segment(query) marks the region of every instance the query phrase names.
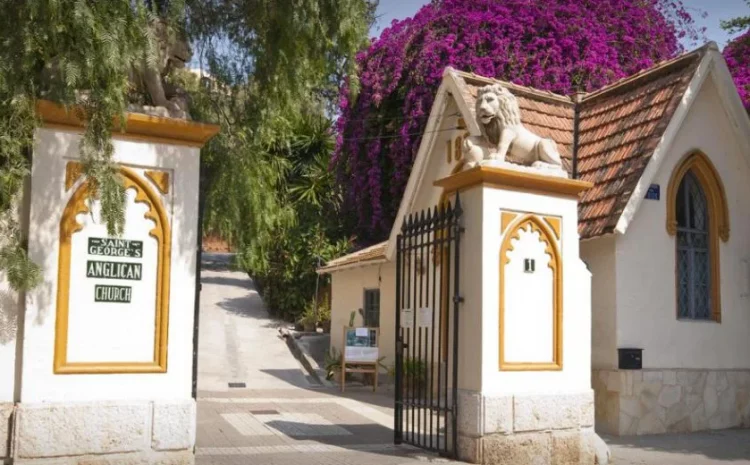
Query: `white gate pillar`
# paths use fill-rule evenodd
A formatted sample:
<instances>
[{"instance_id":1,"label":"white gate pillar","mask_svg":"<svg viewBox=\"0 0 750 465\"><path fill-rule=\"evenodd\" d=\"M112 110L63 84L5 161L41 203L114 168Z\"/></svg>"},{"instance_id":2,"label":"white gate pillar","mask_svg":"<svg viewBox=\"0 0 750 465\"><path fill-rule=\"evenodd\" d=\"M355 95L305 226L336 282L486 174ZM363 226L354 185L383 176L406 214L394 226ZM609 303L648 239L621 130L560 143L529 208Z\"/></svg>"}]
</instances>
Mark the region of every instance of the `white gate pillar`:
<instances>
[{"instance_id":1,"label":"white gate pillar","mask_svg":"<svg viewBox=\"0 0 750 465\"><path fill-rule=\"evenodd\" d=\"M36 131L33 152L29 238L29 255L42 269L43 282L26 296L20 400L15 409L13 435L13 458L17 464L194 463L196 405L191 393L196 255L198 228L198 184L200 147L219 130L213 125L128 113L125 133L114 131L114 154L126 191L124 234L110 238L79 158L83 127L73 111L69 112L49 102L39 102L38 113L45 124Z\"/></svg>"},{"instance_id":2,"label":"white gate pillar","mask_svg":"<svg viewBox=\"0 0 750 465\"><path fill-rule=\"evenodd\" d=\"M461 459L475 463L499 464L594 463L594 399L591 387L591 310L590 273L579 257L579 237L577 229L577 195L591 183L543 174L534 170L507 164L497 167L482 165L434 182L447 193L460 192L465 232L461 240L460 285L464 302L459 311L458 402L458 451Z\"/></svg>"}]
</instances>

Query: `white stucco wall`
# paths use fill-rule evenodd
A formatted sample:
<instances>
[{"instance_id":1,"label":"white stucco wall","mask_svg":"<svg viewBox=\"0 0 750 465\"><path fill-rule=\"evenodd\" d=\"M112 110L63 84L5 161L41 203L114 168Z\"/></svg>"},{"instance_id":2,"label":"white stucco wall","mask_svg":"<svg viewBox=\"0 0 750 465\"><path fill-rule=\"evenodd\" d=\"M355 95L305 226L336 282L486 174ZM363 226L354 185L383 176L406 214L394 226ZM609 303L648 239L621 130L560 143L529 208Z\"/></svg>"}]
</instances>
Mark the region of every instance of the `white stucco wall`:
<instances>
[{"instance_id":1,"label":"white stucco wall","mask_svg":"<svg viewBox=\"0 0 750 465\"><path fill-rule=\"evenodd\" d=\"M750 217L748 210L750 195L750 171L747 160L748 155L741 152L713 81L708 78L678 133L653 182L661 186L661 201L644 200L624 235L616 238L617 320L617 346L644 348L643 368L688 368L725 369L750 367ZM667 234L665 227L666 192L671 174L681 158L695 150L700 150L710 158L723 181L729 206L730 237L728 243L720 242L720 252L722 323L677 320L675 286L675 239Z\"/></svg>"},{"instance_id":2,"label":"white stucco wall","mask_svg":"<svg viewBox=\"0 0 750 465\"><path fill-rule=\"evenodd\" d=\"M65 193L65 164L78 158L80 134L48 129L39 129L36 134L32 172L32 192L29 245L31 258L43 267L43 283L26 296L26 319L24 345L23 380L21 402L85 401L145 399L187 399L191 397L195 253L197 217L199 148L126 140L114 140L116 162L133 168L156 168L169 171L174 202L171 206L162 198L170 216L172 234L168 353L167 372L158 374L54 375L53 369L59 242L59 225L63 209L72 191Z\"/></svg>"},{"instance_id":3,"label":"white stucco wall","mask_svg":"<svg viewBox=\"0 0 750 465\"><path fill-rule=\"evenodd\" d=\"M594 369L617 368L616 300L615 236L607 236L595 239L582 241L580 245L581 259L587 264L592 275L592 365Z\"/></svg>"},{"instance_id":4,"label":"white stucco wall","mask_svg":"<svg viewBox=\"0 0 750 465\"><path fill-rule=\"evenodd\" d=\"M23 297L11 289L4 273L0 273L0 403L14 401L17 394L16 385L18 371L17 360L18 335L22 332L23 322L21 315L23 308ZM18 199L18 209L13 214L18 221L23 235L28 234L28 218L30 202L29 192L30 184L28 178L24 183L20 199ZM4 242L0 238L0 245ZM0 442L3 437L0 433Z\"/></svg>"},{"instance_id":5,"label":"white stucco wall","mask_svg":"<svg viewBox=\"0 0 750 465\"><path fill-rule=\"evenodd\" d=\"M332 273L331 290L331 347L336 348L339 352L343 352L343 328L349 325L350 312L356 311L354 326L362 326L362 318L358 312L360 308L364 309L364 290L369 289L380 289L380 328L379 355L387 357L383 362L387 367L394 363L395 341L395 315L394 311L395 297L395 265L391 263L382 263L342 270Z\"/></svg>"},{"instance_id":6,"label":"white stucco wall","mask_svg":"<svg viewBox=\"0 0 750 465\"><path fill-rule=\"evenodd\" d=\"M18 325L18 316L20 309L18 295L10 289L4 275L0 272L0 403L5 402L13 402L14 398L15 373L16 365L16 341Z\"/></svg>"},{"instance_id":7,"label":"white stucco wall","mask_svg":"<svg viewBox=\"0 0 750 465\"><path fill-rule=\"evenodd\" d=\"M590 274L579 257L579 243L577 231L577 203L575 198L489 187L482 187L483 195L481 207L483 213L482 224L482 316L481 326L482 364L482 390L483 394L587 392L591 390L591 339ZM561 253L563 269L563 369L559 371L499 371L499 296L497 284L499 280L499 254L503 237L501 233L501 210L509 210L561 217ZM471 263L478 258L467 254L462 258ZM464 312L477 311L464 304ZM468 201L463 206L468 212L472 207ZM536 292L533 288L526 292Z\"/></svg>"}]
</instances>

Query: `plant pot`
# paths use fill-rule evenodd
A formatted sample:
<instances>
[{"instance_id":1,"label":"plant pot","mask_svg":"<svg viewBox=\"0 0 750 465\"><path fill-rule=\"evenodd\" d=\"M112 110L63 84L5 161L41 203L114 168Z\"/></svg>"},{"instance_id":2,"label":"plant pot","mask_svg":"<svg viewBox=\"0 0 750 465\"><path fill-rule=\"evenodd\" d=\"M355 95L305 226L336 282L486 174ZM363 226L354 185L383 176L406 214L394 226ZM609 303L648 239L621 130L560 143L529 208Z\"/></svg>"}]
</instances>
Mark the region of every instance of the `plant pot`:
<instances>
[{"instance_id":1,"label":"plant pot","mask_svg":"<svg viewBox=\"0 0 750 465\"><path fill-rule=\"evenodd\" d=\"M303 326L304 333L305 332L315 332L316 328L315 324L309 323L305 323Z\"/></svg>"}]
</instances>

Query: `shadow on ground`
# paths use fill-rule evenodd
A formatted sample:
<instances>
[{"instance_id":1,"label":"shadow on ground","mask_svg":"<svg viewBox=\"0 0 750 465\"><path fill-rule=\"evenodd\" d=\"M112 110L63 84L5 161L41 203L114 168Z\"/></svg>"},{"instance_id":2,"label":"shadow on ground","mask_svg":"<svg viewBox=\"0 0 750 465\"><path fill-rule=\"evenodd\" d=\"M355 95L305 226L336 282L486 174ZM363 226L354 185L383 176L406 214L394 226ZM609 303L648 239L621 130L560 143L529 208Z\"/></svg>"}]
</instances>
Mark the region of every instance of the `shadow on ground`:
<instances>
[{"instance_id":1,"label":"shadow on ground","mask_svg":"<svg viewBox=\"0 0 750 465\"><path fill-rule=\"evenodd\" d=\"M603 436L603 438L612 449L616 460L637 452L644 457L650 453L663 457L665 453L686 456L702 456L711 459L710 463L731 462L744 459L750 463L750 429L733 429L728 430L681 434L668 434L641 436L615 437ZM674 463L690 463L690 460L676 459ZM641 463L635 461L627 463ZM644 463L658 463L649 461Z\"/></svg>"}]
</instances>

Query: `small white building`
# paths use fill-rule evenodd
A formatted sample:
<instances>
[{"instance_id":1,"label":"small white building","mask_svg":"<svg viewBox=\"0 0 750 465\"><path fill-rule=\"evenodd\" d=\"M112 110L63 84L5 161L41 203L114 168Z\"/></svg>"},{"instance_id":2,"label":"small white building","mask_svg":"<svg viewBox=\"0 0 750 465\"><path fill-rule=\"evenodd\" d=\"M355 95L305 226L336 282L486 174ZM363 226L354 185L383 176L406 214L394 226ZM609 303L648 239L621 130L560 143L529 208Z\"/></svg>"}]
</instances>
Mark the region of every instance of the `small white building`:
<instances>
[{"instance_id":1,"label":"small white building","mask_svg":"<svg viewBox=\"0 0 750 465\"><path fill-rule=\"evenodd\" d=\"M750 426L750 180L750 122L717 45L713 43L591 93L566 97L449 69L444 73L394 227L387 241L331 261L318 272L332 274L332 346L342 350L342 327L348 325L351 311L363 310L354 325L380 326L380 354L393 364L395 350L396 242L405 215L440 204L446 198L443 188L433 182L463 170L461 143L465 137L481 135L473 114L478 87L498 83L512 92L520 103L523 124L539 135L555 140L570 177L594 183L578 199L578 229L581 258L591 271L591 383L596 395L596 430L618 435L663 433Z\"/></svg>"}]
</instances>

